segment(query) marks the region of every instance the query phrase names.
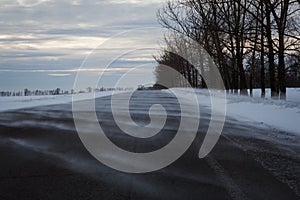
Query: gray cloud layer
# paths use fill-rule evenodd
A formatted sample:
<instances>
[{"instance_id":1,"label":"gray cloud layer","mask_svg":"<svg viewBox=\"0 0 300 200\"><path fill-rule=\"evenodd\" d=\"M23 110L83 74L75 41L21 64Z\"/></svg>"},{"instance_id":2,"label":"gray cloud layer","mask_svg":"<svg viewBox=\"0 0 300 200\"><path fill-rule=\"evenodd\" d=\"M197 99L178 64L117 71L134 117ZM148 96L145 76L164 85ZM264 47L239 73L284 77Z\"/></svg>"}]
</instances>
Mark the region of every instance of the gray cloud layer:
<instances>
[{"instance_id":1,"label":"gray cloud layer","mask_svg":"<svg viewBox=\"0 0 300 200\"><path fill-rule=\"evenodd\" d=\"M108 0L102 1L80 0L2 0L0 6L0 60L1 82L6 81L2 77L6 69L39 70L54 69L69 70L79 66L88 53L99 44L111 36L126 30L143 27L158 26L156 19L156 12L164 0ZM140 46L148 47L158 42L155 38L153 32L143 36L141 40L134 40L131 38L123 38L124 40L118 48L126 48L131 42L140 43ZM149 58L145 57L142 53L138 58L129 58L131 64L134 60L147 62ZM117 48L111 52L118 55Z\"/></svg>"}]
</instances>

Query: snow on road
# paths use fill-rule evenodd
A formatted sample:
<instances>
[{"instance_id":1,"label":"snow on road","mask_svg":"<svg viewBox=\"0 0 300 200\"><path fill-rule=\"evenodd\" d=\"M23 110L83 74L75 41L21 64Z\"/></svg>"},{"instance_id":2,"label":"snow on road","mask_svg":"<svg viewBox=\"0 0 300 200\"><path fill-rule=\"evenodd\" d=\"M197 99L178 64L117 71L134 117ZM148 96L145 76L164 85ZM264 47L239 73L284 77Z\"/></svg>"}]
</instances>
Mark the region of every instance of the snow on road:
<instances>
[{"instance_id":1,"label":"snow on road","mask_svg":"<svg viewBox=\"0 0 300 200\"><path fill-rule=\"evenodd\" d=\"M260 98L260 90L254 90L254 97L241 96L230 94L227 95L227 116L238 120L242 122L251 122L265 126L271 127L283 131L300 134L300 88L289 88L287 91L287 100L278 100L269 98L270 92L268 89L265 99ZM18 97L0 97L0 111L5 111L32 107L68 103L72 102L72 95L61 95L57 96L40 96ZM210 107L210 97L207 90L196 89L196 91L199 101L200 106ZM184 97L188 100L191 90L179 88L171 89L176 90L182 93ZM112 95L112 91L107 91L105 92L101 92L95 93L96 98ZM84 93L82 94L78 94L81 100L89 99L90 95Z\"/></svg>"}]
</instances>

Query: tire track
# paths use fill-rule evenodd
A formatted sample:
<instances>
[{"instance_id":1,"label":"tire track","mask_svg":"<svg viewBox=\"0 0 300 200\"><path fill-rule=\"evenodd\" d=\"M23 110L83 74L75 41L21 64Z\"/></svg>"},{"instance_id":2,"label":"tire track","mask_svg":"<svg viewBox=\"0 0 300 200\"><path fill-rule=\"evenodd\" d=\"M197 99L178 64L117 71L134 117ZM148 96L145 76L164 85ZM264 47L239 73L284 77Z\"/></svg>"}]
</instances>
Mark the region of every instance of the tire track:
<instances>
[{"instance_id":1,"label":"tire track","mask_svg":"<svg viewBox=\"0 0 300 200\"><path fill-rule=\"evenodd\" d=\"M217 176L222 183L225 188L230 196L233 200L248 200L248 199L241 189L239 187L234 181L224 168L221 165L218 161L211 156L207 156L205 159L208 164L214 171Z\"/></svg>"}]
</instances>

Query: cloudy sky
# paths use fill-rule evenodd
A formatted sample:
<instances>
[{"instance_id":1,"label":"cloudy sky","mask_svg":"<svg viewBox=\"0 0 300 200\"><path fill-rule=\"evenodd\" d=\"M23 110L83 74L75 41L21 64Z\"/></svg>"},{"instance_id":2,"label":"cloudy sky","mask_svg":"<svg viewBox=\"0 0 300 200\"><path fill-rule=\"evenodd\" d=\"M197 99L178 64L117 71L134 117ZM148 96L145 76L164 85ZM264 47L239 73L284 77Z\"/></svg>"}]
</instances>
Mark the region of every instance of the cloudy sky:
<instances>
[{"instance_id":1,"label":"cloudy sky","mask_svg":"<svg viewBox=\"0 0 300 200\"><path fill-rule=\"evenodd\" d=\"M130 84L125 86L133 86L139 83L153 81L153 69L156 64L151 57L156 54L161 41L161 30L156 18L157 9L161 7L165 0L0 0L0 82L1 86L0 91L7 90L40 89L50 89L58 87L65 89L72 89L77 72L85 72L87 76L103 75L97 86L113 86L118 79L133 68L140 67L131 73L128 79ZM104 70L109 63L109 70Z\"/></svg>"}]
</instances>

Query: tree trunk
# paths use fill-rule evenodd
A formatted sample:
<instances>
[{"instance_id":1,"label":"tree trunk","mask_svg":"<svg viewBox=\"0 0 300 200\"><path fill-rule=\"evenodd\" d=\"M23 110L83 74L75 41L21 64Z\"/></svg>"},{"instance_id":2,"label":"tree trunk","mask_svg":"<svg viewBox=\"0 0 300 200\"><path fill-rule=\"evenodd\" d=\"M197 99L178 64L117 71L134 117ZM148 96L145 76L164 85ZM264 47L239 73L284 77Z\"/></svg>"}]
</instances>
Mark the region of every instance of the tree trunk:
<instances>
[{"instance_id":1,"label":"tree trunk","mask_svg":"<svg viewBox=\"0 0 300 200\"><path fill-rule=\"evenodd\" d=\"M278 78L280 93L280 99L285 99L286 97L286 75L285 68L284 51L284 36L283 32L279 31L281 32L279 38L279 47L278 58L279 62L278 71Z\"/></svg>"},{"instance_id":2,"label":"tree trunk","mask_svg":"<svg viewBox=\"0 0 300 200\"><path fill-rule=\"evenodd\" d=\"M270 79L271 97L275 97L279 94L277 94L276 86L275 69L275 62L274 64L275 59L274 52L272 36L271 21L271 13L270 8L267 8L266 16L267 22L266 32L268 44L268 48L269 52L268 53L269 67ZM267 7L269 7L268 4Z\"/></svg>"},{"instance_id":3,"label":"tree trunk","mask_svg":"<svg viewBox=\"0 0 300 200\"><path fill-rule=\"evenodd\" d=\"M265 53L264 34L264 28L263 24L264 18L263 14L264 12L264 5L262 1L261 2L261 22L262 20L261 29L261 97L264 98L265 98L266 93L265 78Z\"/></svg>"}]
</instances>

